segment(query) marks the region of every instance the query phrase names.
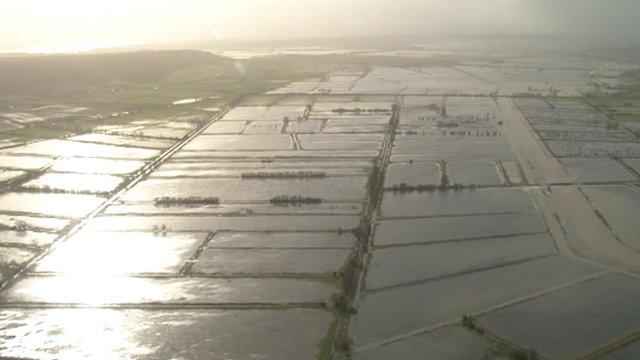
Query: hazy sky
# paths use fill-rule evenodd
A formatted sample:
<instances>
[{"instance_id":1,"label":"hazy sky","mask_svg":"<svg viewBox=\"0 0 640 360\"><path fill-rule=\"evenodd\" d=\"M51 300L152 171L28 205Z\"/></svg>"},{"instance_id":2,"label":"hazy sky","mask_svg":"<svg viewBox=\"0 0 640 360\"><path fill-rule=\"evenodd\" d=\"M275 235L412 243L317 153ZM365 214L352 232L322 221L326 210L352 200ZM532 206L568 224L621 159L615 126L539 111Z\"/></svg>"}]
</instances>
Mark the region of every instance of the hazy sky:
<instances>
[{"instance_id":1,"label":"hazy sky","mask_svg":"<svg viewBox=\"0 0 640 360\"><path fill-rule=\"evenodd\" d=\"M256 39L323 37L346 35L397 33L408 34L439 33L577 33L616 36L629 40L637 40L640 36L640 0L0 0L0 49L48 46L55 44L101 43L107 45L119 42L160 42L196 40L245 38Z\"/></svg>"}]
</instances>

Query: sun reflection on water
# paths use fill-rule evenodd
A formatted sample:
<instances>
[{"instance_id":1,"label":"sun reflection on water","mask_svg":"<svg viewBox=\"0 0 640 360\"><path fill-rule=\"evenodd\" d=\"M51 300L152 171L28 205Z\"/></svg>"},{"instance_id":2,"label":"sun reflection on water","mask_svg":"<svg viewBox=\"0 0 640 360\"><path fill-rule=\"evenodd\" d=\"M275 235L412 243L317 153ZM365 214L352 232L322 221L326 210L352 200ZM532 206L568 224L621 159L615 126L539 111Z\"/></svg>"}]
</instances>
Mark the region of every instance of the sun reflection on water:
<instances>
[{"instance_id":1,"label":"sun reflection on water","mask_svg":"<svg viewBox=\"0 0 640 360\"><path fill-rule=\"evenodd\" d=\"M61 244L38 264L37 271L76 274L87 274L103 276L128 273L176 273L195 250L204 237L188 234L171 234L167 236L160 236L149 233L120 233L98 232L82 232L67 241Z\"/></svg>"},{"instance_id":2,"label":"sun reflection on water","mask_svg":"<svg viewBox=\"0 0 640 360\"><path fill-rule=\"evenodd\" d=\"M144 327L144 323L131 321L125 312L105 309L49 309L23 312L17 310L3 311L0 321L4 325L0 329L3 355L35 358L42 359L113 359L124 353L129 357L143 356L152 353L155 349L148 348L136 341L136 334Z\"/></svg>"},{"instance_id":3,"label":"sun reflection on water","mask_svg":"<svg viewBox=\"0 0 640 360\"><path fill-rule=\"evenodd\" d=\"M165 301L180 290L176 284L164 284L160 286L156 283L147 279L103 274L99 275L85 274L29 277L10 290L6 297L12 301L24 301L34 303L53 303L76 304L91 306L114 304L139 303Z\"/></svg>"}]
</instances>

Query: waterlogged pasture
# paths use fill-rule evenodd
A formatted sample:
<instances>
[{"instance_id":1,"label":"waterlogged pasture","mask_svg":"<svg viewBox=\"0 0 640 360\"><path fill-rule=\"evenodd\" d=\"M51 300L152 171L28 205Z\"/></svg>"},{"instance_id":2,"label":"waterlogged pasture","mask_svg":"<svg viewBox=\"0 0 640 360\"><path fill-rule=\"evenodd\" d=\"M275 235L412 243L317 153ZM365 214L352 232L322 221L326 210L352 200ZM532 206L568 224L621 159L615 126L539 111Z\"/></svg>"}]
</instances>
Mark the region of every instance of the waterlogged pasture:
<instances>
[{"instance_id":1,"label":"waterlogged pasture","mask_svg":"<svg viewBox=\"0 0 640 360\"><path fill-rule=\"evenodd\" d=\"M287 248L275 249L227 249L213 248L206 246L195 261L192 271L196 273L227 275L236 274L329 274L339 270L346 260L350 250L346 249L291 249Z\"/></svg>"},{"instance_id":2,"label":"waterlogged pasture","mask_svg":"<svg viewBox=\"0 0 640 360\"><path fill-rule=\"evenodd\" d=\"M302 134L298 136L301 148L307 150L376 150L380 148L382 143L383 138L383 134Z\"/></svg>"},{"instance_id":3,"label":"waterlogged pasture","mask_svg":"<svg viewBox=\"0 0 640 360\"><path fill-rule=\"evenodd\" d=\"M0 211L16 213L28 213L38 215L67 218L76 218L84 216L97 208L105 199L91 195L47 193L17 193L13 192L0 195ZM59 206L63 204L66 206Z\"/></svg>"},{"instance_id":4,"label":"waterlogged pasture","mask_svg":"<svg viewBox=\"0 0 640 360\"><path fill-rule=\"evenodd\" d=\"M111 145L83 143L72 141L54 139L56 140L48 140L37 142L22 146L8 149L1 151L5 154L19 154L36 155L54 157L80 157L126 159L149 159L159 155L159 151L150 149L127 147L123 147Z\"/></svg>"},{"instance_id":5,"label":"waterlogged pasture","mask_svg":"<svg viewBox=\"0 0 640 360\"><path fill-rule=\"evenodd\" d=\"M239 150L243 151L250 150L280 150L293 149L293 143L291 137L287 135L244 135L240 136L224 135L201 135L185 146L183 150L190 151L222 151Z\"/></svg>"},{"instance_id":6,"label":"waterlogged pasture","mask_svg":"<svg viewBox=\"0 0 640 360\"><path fill-rule=\"evenodd\" d=\"M557 256L552 256L546 258L509 266L471 273L466 275L456 276L405 287L400 287L378 292L366 294L359 307L352 333L356 344L363 345L438 324L447 321L459 321L463 315L471 313L573 280L598 272L599 268L582 262Z\"/></svg>"},{"instance_id":7,"label":"waterlogged pasture","mask_svg":"<svg viewBox=\"0 0 640 360\"><path fill-rule=\"evenodd\" d=\"M453 275L497 267L541 257L552 255L556 252L553 242L547 234L538 234L477 240L462 241L416 246L395 247L375 250L367 273L367 289L372 290L397 285L430 280Z\"/></svg>"},{"instance_id":8,"label":"waterlogged pasture","mask_svg":"<svg viewBox=\"0 0 640 360\"><path fill-rule=\"evenodd\" d=\"M59 274L51 276L29 276L1 296L1 300L5 303L106 304L172 304L176 305L193 304L276 304L285 305L290 302L303 303L318 303L330 300L336 289L325 282L293 279L260 279L240 278L222 279L200 278L165 278L114 276L99 277L100 283L98 287L92 277L75 274Z\"/></svg>"},{"instance_id":9,"label":"waterlogged pasture","mask_svg":"<svg viewBox=\"0 0 640 360\"><path fill-rule=\"evenodd\" d=\"M458 325L452 325L443 328L390 343L385 345L356 352L354 356L355 360L385 360L395 358L409 360L421 360L427 358L431 360L451 360L480 359L491 356L492 343L484 337L477 333Z\"/></svg>"},{"instance_id":10,"label":"waterlogged pasture","mask_svg":"<svg viewBox=\"0 0 640 360\"><path fill-rule=\"evenodd\" d=\"M561 161L567 169L575 181L581 183L616 182L628 182L636 180L636 177L629 172L612 159L598 159L594 158L590 159L570 158L566 158Z\"/></svg>"},{"instance_id":11,"label":"waterlogged pasture","mask_svg":"<svg viewBox=\"0 0 640 360\"><path fill-rule=\"evenodd\" d=\"M39 261L36 267L36 272L51 272L60 273L108 275L126 273L178 273L187 260L192 257L196 250L206 238L206 233L182 233L178 234L168 233L156 234L148 232L98 232L82 231L56 247L54 251Z\"/></svg>"},{"instance_id":12,"label":"waterlogged pasture","mask_svg":"<svg viewBox=\"0 0 640 360\"><path fill-rule=\"evenodd\" d=\"M53 160L47 157L25 156L17 156L2 154L0 157L0 167L3 168L25 170L37 170L45 167L49 165Z\"/></svg>"},{"instance_id":13,"label":"waterlogged pasture","mask_svg":"<svg viewBox=\"0 0 640 360\"><path fill-rule=\"evenodd\" d=\"M332 177L337 176L344 177L362 175L367 175L370 170L363 168L350 168L346 167L338 168L312 167L305 167L304 170L292 168L266 167L261 167L237 168L225 169L225 167L206 169L178 170L162 170L156 171L150 176L157 178L195 178L218 177L230 177L240 179L263 177L262 180L284 178L296 178L302 180L311 178ZM313 174L324 174L316 176Z\"/></svg>"},{"instance_id":14,"label":"waterlogged pasture","mask_svg":"<svg viewBox=\"0 0 640 360\"><path fill-rule=\"evenodd\" d=\"M478 185L499 185L503 183L502 179L499 173L495 163L483 162L452 162L447 164L449 179L450 183L459 183L465 185L473 184Z\"/></svg>"},{"instance_id":15,"label":"waterlogged pasture","mask_svg":"<svg viewBox=\"0 0 640 360\"><path fill-rule=\"evenodd\" d=\"M0 170L0 182L4 182L16 179L26 174L24 171L12 170Z\"/></svg>"},{"instance_id":16,"label":"waterlogged pasture","mask_svg":"<svg viewBox=\"0 0 640 360\"><path fill-rule=\"evenodd\" d=\"M152 216L124 215L122 216L103 216L94 218L89 221L86 228L92 231L151 231L155 228L165 227L170 231L186 232L201 231L220 231L224 230L231 231L348 231L356 229L359 225L359 216L355 215L348 216L342 215L285 215L273 216L269 215L239 216L194 215L186 216Z\"/></svg>"},{"instance_id":17,"label":"waterlogged pasture","mask_svg":"<svg viewBox=\"0 0 640 360\"><path fill-rule=\"evenodd\" d=\"M232 248L253 249L264 248L269 249L304 248L324 248L347 249L352 247L356 241L355 236L351 233L339 233L335 232L317 233L290 232L220 232L215 234L211 240L207 243L207 248Z\"/></svg>"},{"instance_id":18,"label":"waterlogged pasture","mask_svg":"<svg viewBox=\"0 0 640 360\"><path fill-rule=\"evenodd\" d=\"M534 209L529 196L525 190L512 188L506 189L493 188L489 189L463 190L457 191L453 190L421 193L405 193L397 194L385 192L380 210L383 217L405 217L459 215L486 214L496 214L522 212L528 212Z\"/></svg>"},{"instance_id":19,"label":"waterlogged pasture","mask_svg":"<svg viewBox=\"0 0 640 360\"><path fill-rule=\"evenodd\" d=\"M148 179L136 185L121 198L126 201L152 201L157 198L166 197L174 198L211 197L217 197L221 202L248 201L268 202L273 198L281 195L317 198L327 201L363 201L366 196L367 177L361 176L353 176L351 177L334 177L295 179L247 179L227 178L182 178L170 179L154 178Z\"/></svg>"},{"instance_id":20,"label":"waterlogged pasture","mask_svg":"<svg viewBox=\"0 0 640 360\"><path fill-rule=\"evenodd\" d=\"M246 126L246 122L227 122L217 121L210 125L204 130L202 134L209 135L219 135L234 134L238 134L242 133Z\"/></svg>"},{"instance_id":21,"label":"waterlogged pasture","mask_svg":"<svg viewBox=\"0 0 640 360\"><path fill-rule=\"evenodd\" d=\"M634 251L640 252L640 238L638 235L638 225L640 222L640 190L634 187L623 185L597 185L593 186L584 186L581 188L584 194L589 198L593 205L604 218L614 234L627 246Z\"/></svg>"},{"instance_id":22,"label":"waterlogged pasture","mask_svg":"<svg viewBox=\"0 0 640 360\"><path fill-rule=\"evenodd\" d=\"M37 178L29 181L23 184L26 189L51 190L58 190L71 193L78 192L103 193L108 193L115 190L125 179L117 176L109 175L83 174L63 173L47 173Z\"/></svg>"},{"instance_id":23,"label":"waterlogged pasture","mask_svg":"<svg viewBox=\"0 0 640 360\"><path fill-rule=\"evenodd\" d=\"M0 357L60 358L105 358L109 357L124 358L135 354L140 357L169 358L177 356L187 358L248 358L252 357L275 358L281 357L299 359L318 356L320 342L325 336L334 317L328 311L313 309L263 310L171 310L163 311L131 309L5 309L0 314L0 337L3 341ZM91 339L87 337L87 323L92 324ZM95 336L103 340L102 345L96 347ZM38 347L31 344L43 344Z\"/></svg>"},{"instance_id":24,"label":"waterlogged pasture","mask_svg":"<svg viewBox=\"0 0 640 360\"><path fill-rule=\"evenodd\" d=\"M6 230L8 231L0 231L0 243L4 245L16 245L20 246L43 247L48 245L52 243L58 236L55 234L41 232L27 231L21 231L21 232Z\"/></svg>"},{"instance_id":25,"label":"waterlogged pasture","mask_svg":"<svg viewBox=\"0 0 640 360\"><path fill-rule=\"evenodd\" d=\"M374 244L376 247L394 245L430 243L464 239L490 238L500 236L540 233L547 230L545 223L537 213L532 213L491 215L482 215L447 217L404 219L385 219L378 221L375 230Z\"/></svg>"},{"instance_id":26,"label":"waterlogged pasture","mask_svg":"<svg viewBox=\"0 0 640 360\"><path fill-rule=\"evenodd\" d=\"M624 337L640 331L640 289L637 279L618 274L612 274L555 291L540 297L493 312L481 317L479 321L491 331L501 337L529 348L534 348L543 356L556 359L576 358L587 354Z\"/></svg>"},{"instance_id":27,"label":"waterlogged pasture","mask_svg":"<svg viewBox=\"0 0 640 360\"><path fill-rule=\"evenodd\" d=\"M284 121L254 121L247 124L242 134L257 135L267 135L278 134L282 133L284 126Z\"/></svg>"},{"instance_id":28,"label":"waterlogged pasture","mask_svg":"<svg viewBox=\"0 0 640 360\"><path fill-rule=\"evenodd\" d=\"M55 160L50 169L52 171L68 173L102 174L113 175L123 175L135 172L144 166L146 162L134 160L117 160L97 158L63 158Z\"/></svg>"},{"instance_id":29,"label":"waterlogged pasture","mask_svg":"<svg viewBox=\"0 0 640 360\"><path fill-rule=\"evenodd\" d=\"M429 185L436 185L440 184L442 175L439 164L435 163L422 163L414 162L412 163L392 163L388 165L385 175L384 187L386 188L405 184L410 186Z\"/></svg>"},{"instance_id":30,"label":"waterlogged pasture","mask_svg":"<svg viewBox=\"0 0 640 360\"><path fill-rule=\"evenodd\" d=\"M285 131L288 133L296 134L299 133L319 133L323 125L323 121L319 120L302 120L298 121L288 121Z\"/></svg>"},{"instance_id":31,"label":"waterlogged pasture","mask_svg":"<svg viewBox=\"0 0 640 360\"><path fill-rule=\"evenodd\" d=\"M67 138L69 140L86 143L92 143L112 145L157 149L164 149L169 147L174 144L175 141L162 139L155 139L140 137L135 137L119 135L114 135L95 133L90 133L88 134L79 135Z\"/></svg>"},{"instance_id":32,"label":"waterlogged pasture","mask_svg":"<svg viewBox=\"0 0 640 360\"><path fill-rule=\"evenodd\" d=\"M302 206L295 206L283 207L265 203L219 204L203 204L199 206L192 206L186 207L180 204L169 204L159 207L152 203L141 203L129 204L121 203L112 205L105 209L105 214L114 215L134 215L138 214L159 215L224 215L228 216L237 215L246 215L250 214L259 215L360 215L363 211L363 203L328 203L309 204Z\"/></svg>"},{"instance_id":33,"label":"waterlogged pasture","mask_svg":"<svg viewBox=\"0 0 640 360\"><path fill-rule=\"evenodd\" d=\"M25 225L30 229L41 231L48 231L53 232L62 230L69 225L70 221L69 219L65 219L49 217L45 217L29 215L16 215L0 214L0 226L11 229L18 227L21 225Z\"/></svg>"}]
</instances>

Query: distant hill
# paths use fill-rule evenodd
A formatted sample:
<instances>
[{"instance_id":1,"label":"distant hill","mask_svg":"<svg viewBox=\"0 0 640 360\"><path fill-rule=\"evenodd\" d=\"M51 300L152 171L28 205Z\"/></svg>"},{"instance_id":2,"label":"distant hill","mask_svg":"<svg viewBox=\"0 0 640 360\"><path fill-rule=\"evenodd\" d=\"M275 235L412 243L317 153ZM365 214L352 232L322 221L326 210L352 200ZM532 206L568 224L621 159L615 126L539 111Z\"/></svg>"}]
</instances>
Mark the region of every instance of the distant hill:
<instances>
[{"instance_id":1,"label":"distant hill","mask_svg":"<svg viewBox=\"0 0 640 360\"><path fill-rule=\"evenodd\" d=\"M176 50L174 51L144 51L124 53L80 55L32 55L0 57L0 96L10 93L38 93L56 91L63 91L76 88L100 86L113 81L132 83L147 82L159 80L176 70L211 65L232 66L232 60L206 52L189 50Z\"/></svg>"}]
</instances>

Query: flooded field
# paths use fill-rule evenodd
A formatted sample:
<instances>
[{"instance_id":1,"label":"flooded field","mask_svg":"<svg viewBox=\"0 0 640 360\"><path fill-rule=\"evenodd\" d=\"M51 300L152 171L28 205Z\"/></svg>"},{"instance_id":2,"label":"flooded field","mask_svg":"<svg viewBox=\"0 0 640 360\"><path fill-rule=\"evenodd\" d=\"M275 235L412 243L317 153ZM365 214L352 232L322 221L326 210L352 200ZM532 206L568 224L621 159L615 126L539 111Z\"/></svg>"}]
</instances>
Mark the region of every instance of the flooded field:
<instances>
[{"instance_id":1,"label":"flooded field","mask_svg":"<svg viewBox=\"0 0 640 360\"><path fill-rule=\"evenodd\" d=\"M46 157L24 156L0 155L0 167L4 168L26 170L37 170L43 168L48 165L52 163L52 159Z\"/></svg>"},{"instance_id":2,"label":"flooded field","mask_svg":"<svg viewBox=\"0 0 640 360\"><path fill-rule=\"evenodd\" d=\"M598 269L583 263L558 257L550 257L516 265L476 272L462 276L457 276L415 285L394 288L369 294L361 302L353 331L354 340L360 344L372 344L388 338L404 335L409 336L411 333L445 323L457 323L466 314L471 314L560 284L596 273ZM471 291L475 296L468 296Z\"/></svg>"},{"instance_id":3,"label":"flooded field","mask_svg":"<svg viewBox=\"0 0 640 360\"><path fill-rule=\"evenodd\" d=\"M640 296L637 279L625 277L621 275L612 275L575 285L520 304L514 305L481 317L479 322L491 331L511 341L515 341L528 347L537 349L541 355L551 358L574 358L591 352L628 334L637 332L640 314L638 303ZM592 312L594 308L598 309L597 313Z\"/></svg>"},{"instance_id":4,"label":"flooded field","mask_svg":"<svg viewBox=\"0 0 640 360\"><path fill-rule=\"evenodd\" d=\"M352 102L320 102L307 108L310 99L279 100L254 97L225 113L156 165L154 160L194 128L179 123L147 121L120 127L104 127L97 132L6 149L0 156L0 166L27 178L20 191L0 194L0 211L8 213L7 226L25 228L24 235L7 237L4 244L15 249L11 258L0 259L3 264L29 265L26 276L0 298L4 304L14 304L18 309L0 316L0 333L10 339L9 329L35 326L45 332L63 326L50 310L34 313L19 309L25 304L124 304L133 310L107 312L110 318L121 317L124 324L161 304L176 305L175 317L195 317L182 331L189 332L198 321L202 322L202 341L213 335L207 318L212 310L191 310L180 306L247 304L248 310L218 310L217 316L241 323L224 325L225 331L243 331L245 314L256 330L272 332L280 321L296 342L296 346L257 344L251 356L268 357L286 352L294 358L305 358L317 351L325 351L320 341L335 334L334 298L341 294L341 272L361 240L365 206L370 200L374 170L388 130L393 99ZM99 350L65 337L75 345L60 347L58 352L42 348L30 352L16 343L1 348L2 355L102 356ZM215 342L228 344L230 352L214 345L192 346L186 356L206 357L231 356L241 359L246 354L216 335ZM81 230L57 243L57 231L64 235L63 224L47 224L58 218L82 222ZM131 336L147 344L168 327L158 317L152 333L132 329ZM140 355L163 356L165 349L155 346L146 351L135 345ZM88 215L113 195L115 201L98 213ZM101 290L83 291L96 278L101 279ZM308 336L294 329L293 320L306 325ZM35 256L53 241L52 250L40 259ZM129 354L132 348L118 345L118 351ZM50 231L50 237L42 236L31 230ZM172 325L173 338L181 330ZM174 316L162 310L159 317ZM28 321L43 316L35 325ZM112 328L122 336L124 329ZM21 250L24 245L38 250ZM275 304L284 308L269 310Z\"/></svg>"},{"instance_id":5,"label":"flooded field","mask_svg":"<svg viewBox=\"0 0 640 360\"><path fill-rule=\"evenodd\" d=\"M488 62L477 65L464 65L452 67L426 67L418 69L412 69L393 67L385 67L377 68L365 74L355 74L343 75L335 72L324 81L305 81L295 82L271 92L281 94L312 94L316 93L347 94L408 94L413 95L436 94L463 94L481 96L496 93L507 96L525 94L533 96L577 96L591 91L595 88L589 77L589 71L582 69L555 68L553 63L542 65L536 64L539 68L517 62L499 65Z\"/></svg>"},{"instance_id":6,"label":"flooded field","mask_svg":"<svg viewBox=\"0 0 640 360\"><path fill-rule=\"evenodd\" d=\"M340 269L349 253L349 249L316 249L312 250L300 249L222 249L205 247L191 270L196 273L227 275L258 274L330 274Z\"/></svg>"},{"instance_id":7,"label":"flooded field","mask_svg":"<svg viewBox=\"0 0 640 360\"><path fill-rule=\"evenodd\" d=\"M636 157L640 156L640 149L638 143L610 120L579 102L571 100L558 100L546 101L535 99L518 99L516 103L526 119L544 140L551 151L558 157L577 158L607 158Z\"/></svg>"},{"instance_id":8,"label":"flooded field","mask_svg":"<svg viewBox=\"0 0 640 360\"><path fill-rule=\"evenodd\" d=\"M116 145L122 146L141 147L155 149L164 149L173 145L173 141L165 139L142 138L118 135L114 135L95 133L91 133L67 138L70 140L81 142L92 143Z\"/></svg>"},{"instance_id":9,"label":"flooded field","mask_svg":"<svg viewBox=\"0 0 640 360\"><path fill-rule=\"evenodd\" d=\"M274 173L274 177L262 179L230 179L212 178L150 179L140 183L123 196L123 200L132 202L143 201L153 201L158 198L167 197L174 198L178 203L180 199L213 197L222 202L267 202L276 197L281 195L318 198L324 201L341 201L348 202L365 200L367 177L353 176L348 178L340 177L306 178L294 179L289 178L277 179L278 173Z\"/></svg>"},{"instance_id":10,"label":"flooded field","mask_svg":"<svg viewBox=\"0 0 640 360\"><path fill-rule=\"evenodd\" d=\"M68 105L64 104L51 105L31 107L24 109L15 109L14 111L6 112L0 112L0 117L7 119L9 125L16 127L29 124L41 122L50 122L76 116L85 116L88 109L87 107Z\"/></svg>"},{"instance_id":11,"label":"flooded field","mask_svg":"<svg viewBox=\"0 0 640 360\"><path fill-rule=\"evenodd\" d=\"M151 231L155 228L165 228L175 231L218 231L222 230L237 231L334 231L342 230L346 231L355 230L359 225L359 217L354 215L349 216L339 215L320 215L314 216L284 215L275 217L271 214L251 216L251 212L239 211L240 214L244 213L248 216L234 216L238 213L229 214L228 216L207 215L200 215L182 216L178 215L144 216L137 214L120 214L116 216L102 216L94 218L87 224L87 229L98 231L108 231L112 230L125 231L134 231L138 230ZM185 206L175 208L179 211Z\"/></svg>"},{"instance_id":12,"label":"flooded field","mask_svg":"<svg viewBox=\"0 0 640 360\"><path fill-rule=\"evenodd\" d=\"M26 213L57 217L68 218L81 217L86 215L97 208L105 199L90 195L51 193L5 193L0 196L0 211L12 213ZM66 205L63 207L59 206L62 202Z\"/></svg>"},{"instance_id":13,"label":"flooded field","mask_svg":"<svg viewBox=\"0 0 640 360\"><path fill-rule=\"evenodd\" d=\"M65 140L48 140L18 147L2 150L3 155L13 154L36 155L54 157L98 157L118 159L149 159L158 155L159 151L150 149L126 147L122 147L111 145L83 143Z\"/></svg>"},{"instance_id":14,"label":"flooded field","mask_svg":"<svg viewBox=\"0 0 640 360\"><path fill-rule=\"evenodd\" d=\"M464 185L472 184L479 185L501 185L503 182L495 164L478 162L453 162L448 164L448 170L450 182L463 184Z\"/></svg>"},{"instance_id":15,"label":"flooded field","mask_svg":"<svg viewBox=\"0 0 640 360\"><path fill-rule=\"evenodd\" d=\"M116 189L125 179L116 176L110 175L80 174L62 173L47 173L33 180L26 182L23 186L28 189L45 190L58 190L66 192L79 192L102 193L108 193Z\"/></svg>"},{"instance_id":16,"label":"flooded field","mask_svg":"<svg viewBox=\"0 0 640 360\"><path fill-rule=\"evenodd\" d=\"M92 276L68 274L58 274L56 275L31 275L5 295L2 299L7 303L23 303L72 304L80 302L88 304L151 304L156 303L181 305L208 303L213 305L258 303L268 305L279 304L284 305L288 302L312 304L330 300L335 291L335 287L321 281L309 281L297 279L260 279L238 278L234 279L180 278L117 276L98 276L103 282L98 290L92 282ZM87 287L94 290L90 293L84 291Z\"/></svg>"},{"instance_id":17,"label":"flooded field","mask_svg":"<svg viewBox=\"0 0 640 360\"><path fill-rule=\"evenodd\" d=\"M113 135L100 130L66 138L31 142L27 144L5 148L0 156L0 165L5 175L5 187L0 197L0 225L3 235L0 245L0 276L3 282L10 280L12 276L38 258L41 253L69 231L70 227L89 217L118 189L165 149L173 145L176 141L163 138L144 137L139 131L134 135L127 135L112 128ZM64 245L51 259L58 262L58 267L50 271L84 271L87 264L105 269L114 264L118 252L125 252L124 248L131 249L129 263L136 263L140 256L141 248L135 249L113 243L101 242L103 253L95 253L93 260L83 261L91 258L90 252L101 248L85 237L80 241L74 240L67 243L72 248L65 250ZM151 121L128 127L140 129L156 126L171 130L182 125L186 129L194 129L192 125L186 122L175 121L165 122ZM103 257L110 250L111 256Z\"/></svg>"},{"instance_id":18,"label":"flooded field","mask_svg":"<svg viewBox=\"0 0 640 360\"><path fill-rule=\"evenodd\" d=\"M546 225L538 214L532 213L493 215L481 215L446 217L399 219L382 219L377 223L374 244L378 246L385 246L407 244L432 243L464 239L489 238L512 235L539 233L547 231Z\"/></svg>"},{"instance_id":19,"label":"flooded field","mask_svg":"<svg viewBox=\"0 0 640 360\"><path fill-rule=\"evenodd\" d=\"M604 185L600 186L590 186L582 188L584 194L588 197L592 204L599 212L618 239L630 248L636 252L640 252L640 239L637 232L638 221L640 221L640 190L632 186L618 185Z\"/></svg>"},{"instance_id":20,"label":"flooded field","mask_svg":"<svg viewBox=\"0 0 640 360\"><path fill-rule=\"evenodd\" d=\"M496 214L533 211L533 206L527 193L521 189L478 189L476 190L462 190L457 192L452 190L441 192L404 194L385 193L380 212L385 217L407 217L452 216L482 214Z\"/></svg>"},{"instance_id":21,"label":"flooded field","mask_svg":"<svg viewBox=\"0 0 640 360\"><path fill-rule=\"evenodd\" d=\"M7 140L0 148L0 358L133 358L381 360L386 359L628 359L637 353L640 254L639 227L640 144L633 125L619 123L579 95L617 83L631 66L602 61L562 62L556 55L538 59L515 53L498 60L488 53L465 52L460 62L446 56L420 61L423 50L390 52L362 50L360 62L343 67L341 58L284 80L266 70L246 75L253 83L236 88L233 81L257 65L239 59L230 70L206 75L226 82L215 92L196 80L198 91L156 89L160 106L148 117L141 99L130 113L125 108L64 136L28 141ZM22 127L46 120L45 112L87 112L92 109L32 109L10 111L7 126ZM401 65L390 60L398 54L408 54ZM292 67L304 59L287 58Z\"/></svg>"},{"instance_id":22,"label":"flooded field","mask_svg":"<svg viewBox=\"0 0 640 360\"><path fill-rule=\"evenodd\" d=\"M393 163L388 166L384 186L387 188L404 184L411 186L428 185L436 185L440 184L442 176L440 165L437 163L419 163Z\"/></svg>"},{"instance_id":23,"label":"flooded field","mask_svg":"<svg viewBox=\"0 0 640 360\"><path fill-rule=\"evenodd\" d=\"M571 248L577 236L569 226L581 226L561 213L552 213L545 193L555 190L533 189L526 184L551 176L555 168L565 170L570 184L611 183L632 183L637 181L633 159L620 160L626 146L633 147L636 143L624 133L607 126L607 120L575 101L516 100L524 115L518 119L502 101L494 102L487 98L428 97L406 96L401 107L389 164L385 170L384 187L366 260L365 277L360 286L357 314L352 317L356 359L385 358L401 354L402 358L417 359L429 354L434 358L512 358L495 340L533 349L546 358L574 358L585 355L636 332L632 327L622 326L608 338L599 340L608 330L591 331L587 326L598 320L586 315L581 317L580 334L574 336L571 303L583 301L579 295L567 292L561 312L567 317L560 327L551 319L554 312L544 310L554 305L544 305L526 314L546 313L530 326L523 326L523 315L501 310L519 306L594 281L608 284L608 290L600 288L586 298L609 297L612 303L588 303L583 308L592 310L604 305L608 314L625 307L613 303L619 296L625 297L629 286L607 280L619 275L603 275L610 271L591 256L576 259ZM621 214L635 214L635 187L625 185L585 186L580 189L586 201L571 204L584 212L596 210L607 228L636 252L630 231L636 228L634 220ZM555 151L554 141L562 141L573 149L593 140L594 147L605 143L622 154L587 155L556 160L553 155L566 156ZM579 348L578 342L595 345L580 352L566 353L547 351L548 343L574 350ZM525 144L520 142L523 135L518 122L532 126ZM456 337L442 335L461 325ZM482 320L500 316L492 327ZM485 325L487 330L496 336L482 336ZM513 335L510 329L502 330L505 324L513 324ZM542 329L542 325L554 326L553 330Z\"/></svg>"},{"instance_id":24,"label":"flooded field","mask_svg":"<svg viewBox=\"0 0 640 360\"><path fill-rule=\"evenodd\" d=\"M117 160L98 158L62 158L55 161L51 167L50 170L58 172L67 173L105 174L114 175L124 175L132 173L138 170L144 166L146 162L134 160Z\"/></svg>"},{"instance_id":25,"label":"flooded field","mask_svg":"<svg viewBox=\"0 0 640 360\"><path fill-rule=\"evenodd\" d=\"M628 166L634 171L639 174L640 174L640 159L626 159L625 158L624 163Z\"/></svg>"},{"instance_id":26,"label":"flooded field","mask_svg":"<svg viewBox=\"0 0 640 360\"><path fill-rule=\"evenodd\" d=\"M25 172L16 170L3 170L1 171L0 172L0 183L16 179L26 174Z\"/></svg>"},{"instance_id":27,"label":"flooded field","mask_svg":"<svg viewBox=\"0 0 640 360\"><path fill-rule=\"evenodd\" d=\"M158 312L151 310L74 309L5 310L0 313L0 329L3 341L3 354L10 356L25 356L48 359L63 358L96 358L116 356L131 356L164 358L178 356L189 358L218 358L232 356L238 358L245 358L257 355L263 357L277 357L282 355L293 358L299 358L318 353L317 345L323 338L331 323L331 314L325 311L312 309L274 310L173 310ZM42 331L29 335L32 341L44 343L35 349L25 342L21 334L29 333L35 326ZM85 342L88 333L108 339L100 346ZM92 323L91 329L87 329L86 322Z\"/></svg>"},{"instance_id":28,"label":"flooded field","mask_svg":"<svg viewBox=\"0 0 640 360\"><path fill-rule=\"evenodd\" d=\"M482 356L491 356L493 344L487 339L476 333L461 326L450 326L427 333L404 339L375 348L365 350L356 354L356 359L367 360L385 360L391 358L398 357L403 359L416 360L426 357L436 360L465 359L471 359L482 358Z\"/></svg>"},{"instance_id":29,"label":"flooded field","mask_svg":"<svg viewBox=\"0 0 640 360\"><path fill-rule=\"evenodd\" d=\"M79 272L106 275L125 273L178 273L182 267L206 238L206 234L158 234L139 232L80 232L59 246L48 256L36 264L35 271L40 272L67 273L75 273ZM154 255L141 258L143 253L149 253Z\"/></svg>"},{"instance_id":30,"label":"flooded field","mask_svg":"<svg viewBox=\"0 0 640 360\"><path fill-rule=\"evenodd\" d=\"M556 250L550 238L545 234L489 239L479 239L466 242L454 242L435 244L424 246L407 246L376 250L369 265L367 283L367 289L373 291L382 288L417 282L425 282L429 280L491 268L555 254Z\"/></svg>"},{"instance_id":31,"label":"flooded field","mask_svg":"<svg viewBox=\"0 0 640 360\"><path fill-rule=\"evenodd\" d=\"M291 136L281 135L247 135L241 136L219 135L203 135L193 141L186 146L184 150L191 151L217 151L240 150L278 150L293 149L293 142Z\"/></svg>"},{"instance_id":32,"label":"flooded field","mask_svg":"<svg viewBox=\"0 0 640 360\"><path fill-rule=\"evenodd\" d=\"M224 232L220 232L213 236L207 245L207 248L228 248L251 249L262 248L266 249L291 248L316 248L347 249L352 247L356 240L355 236L350 233L339 233L333 232L325 233L283 232L256 233Z\"/></svg>"},{"instance_id":33,"label":"flooded field","mask_svg":"<svg viewBox=\"0 0 640 360\"><path fill-rule=\"evenodd\" d=\"M580 183L615 182L631 182L636 180L636 177L626 170L615 161L611 159L590 159L569 158L561 160L576 182Z\"/></svg>"}]
</instances>

